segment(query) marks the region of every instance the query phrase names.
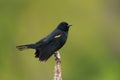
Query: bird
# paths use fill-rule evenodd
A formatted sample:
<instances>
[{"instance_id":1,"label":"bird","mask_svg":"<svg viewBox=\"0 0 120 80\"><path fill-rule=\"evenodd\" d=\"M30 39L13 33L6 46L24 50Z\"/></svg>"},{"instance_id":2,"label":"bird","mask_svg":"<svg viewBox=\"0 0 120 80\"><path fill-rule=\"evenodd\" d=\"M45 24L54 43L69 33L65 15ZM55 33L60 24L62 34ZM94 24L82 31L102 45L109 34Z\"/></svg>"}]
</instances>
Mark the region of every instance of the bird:
<instances>
[{"instance_id":1,"label":"bird","mask_svg":"<svg viewBox=\"0 0 120 80\"><path fill-rule=\"evenodd\" d=\"M60 22L62 23L58 24L58 26L48 35L37 42L36 43L23 45L17 46L15 47L19 50L22 51L26 49L35 49L35 58L39 58L40 61L47 61L54 53L55 55L55 52L62 48L66 42L68 36L68 32L71 25L66 22Z\"/></svg>"}]
</instances>

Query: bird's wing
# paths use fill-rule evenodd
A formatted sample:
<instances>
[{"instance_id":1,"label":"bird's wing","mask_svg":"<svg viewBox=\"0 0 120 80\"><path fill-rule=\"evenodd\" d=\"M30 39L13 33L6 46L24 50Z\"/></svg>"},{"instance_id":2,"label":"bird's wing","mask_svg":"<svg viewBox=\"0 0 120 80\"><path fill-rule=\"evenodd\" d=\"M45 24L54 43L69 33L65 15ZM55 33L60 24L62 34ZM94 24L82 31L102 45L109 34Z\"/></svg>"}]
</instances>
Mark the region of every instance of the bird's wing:
<instances>
[{"instance_id":1,"label":"bird's wing","mask_svg":"<svg viewBox=\"0 0 120 80\"><path fill-rule=\"evenodd\" d=\"M53 40L53 39L61 37L62 33L61 31L57 29L58 30L54 30L51 34L46 37L45 37L36 43L38 46L46 44Z\"/></svg>"}]
</instances>

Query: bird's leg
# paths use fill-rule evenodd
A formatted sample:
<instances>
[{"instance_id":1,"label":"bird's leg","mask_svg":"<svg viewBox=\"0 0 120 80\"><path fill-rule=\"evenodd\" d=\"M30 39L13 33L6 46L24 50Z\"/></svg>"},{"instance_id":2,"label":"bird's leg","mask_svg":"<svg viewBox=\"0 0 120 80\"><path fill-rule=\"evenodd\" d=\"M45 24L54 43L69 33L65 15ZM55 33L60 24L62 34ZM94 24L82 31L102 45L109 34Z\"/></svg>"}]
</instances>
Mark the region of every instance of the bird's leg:
<instances>
[{"instance_id":1,"label":"bird's leg","mask_svg":"<svg viewBox=\"0 0 120 80\"><path fill-rule=\"evenodd\" d=\"M59 51L56 51L54 55L55 57L55 61L60 61L61 63L60 57L60 55Z\"/></svg>"}]
</instances>

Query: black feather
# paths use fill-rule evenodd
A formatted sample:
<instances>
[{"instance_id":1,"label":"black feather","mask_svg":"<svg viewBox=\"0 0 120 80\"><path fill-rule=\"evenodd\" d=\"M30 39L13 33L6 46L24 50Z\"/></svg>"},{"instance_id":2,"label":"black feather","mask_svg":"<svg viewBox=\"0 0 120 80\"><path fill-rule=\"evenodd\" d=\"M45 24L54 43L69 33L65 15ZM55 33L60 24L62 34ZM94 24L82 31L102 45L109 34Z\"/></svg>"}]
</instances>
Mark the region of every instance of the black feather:
<instances>
[{"instance_id":1,"label":"black feather","mask_svg":"<svg viewBox=\"0 0 120 80\"><path fill-rule=\"evenodd\" d=\"M37 59L38 57L40 61L47 61L52 55L53 54L61 48L65 43L67 39L69 29L70 25L67 24L69 23L63 22L61 23L60 23L56 29L50 34L46 37L37 42L37 43L30 45L17 46L18 49L21 50L28 49L26 48L36 49L35 56Z\"/></svg>"}]
</instances>

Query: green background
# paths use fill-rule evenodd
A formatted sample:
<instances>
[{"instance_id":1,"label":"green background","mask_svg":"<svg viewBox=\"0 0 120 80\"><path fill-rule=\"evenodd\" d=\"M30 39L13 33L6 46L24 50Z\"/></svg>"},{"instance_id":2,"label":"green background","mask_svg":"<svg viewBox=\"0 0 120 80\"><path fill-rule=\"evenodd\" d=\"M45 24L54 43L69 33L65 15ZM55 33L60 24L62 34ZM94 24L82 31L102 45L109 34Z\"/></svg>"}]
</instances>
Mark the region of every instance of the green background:
<instances>
[{"instance_id":1,"label":"green background","mask_svg":"<svg viewBox=\"0 0 120 80\"><path fill-rule=\"evenodd\" d=\"M62 76L63 80L120 80L120 0L0 0L0 80L53 80L54 71L54 67L55 61L53 55L46 63L39 62L39 60L34 57L34 50L26 50L21 52L16 49L17 45L33 43L39 40L50 33L61 21L65 21L73 25L70 29L68 39L66 45L60 50L62 62Z\"/></svg>"}]
</instances>

